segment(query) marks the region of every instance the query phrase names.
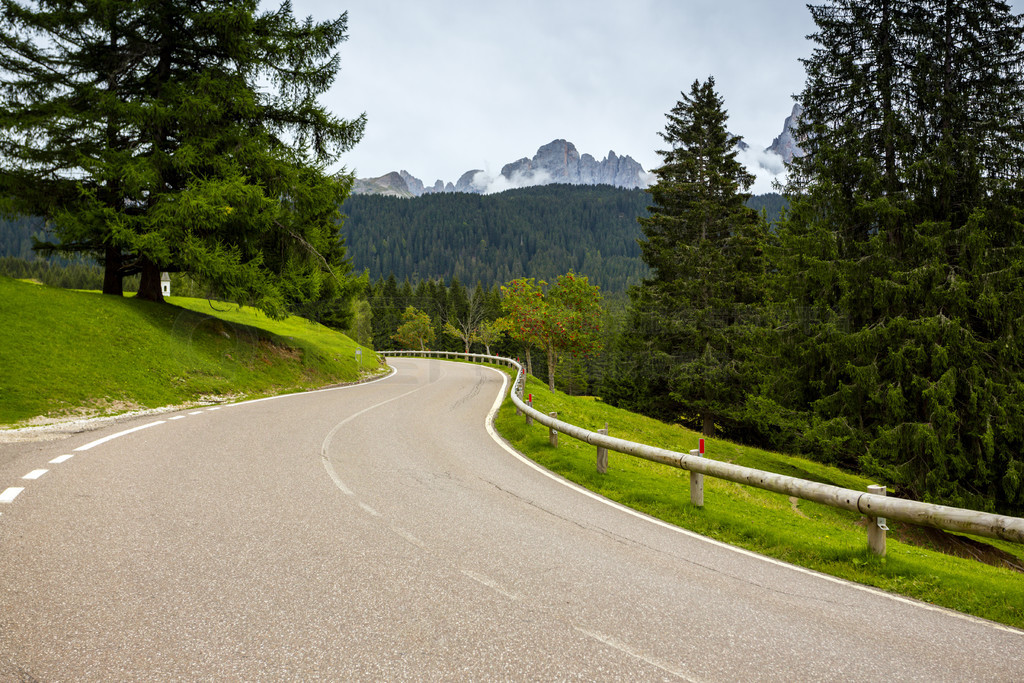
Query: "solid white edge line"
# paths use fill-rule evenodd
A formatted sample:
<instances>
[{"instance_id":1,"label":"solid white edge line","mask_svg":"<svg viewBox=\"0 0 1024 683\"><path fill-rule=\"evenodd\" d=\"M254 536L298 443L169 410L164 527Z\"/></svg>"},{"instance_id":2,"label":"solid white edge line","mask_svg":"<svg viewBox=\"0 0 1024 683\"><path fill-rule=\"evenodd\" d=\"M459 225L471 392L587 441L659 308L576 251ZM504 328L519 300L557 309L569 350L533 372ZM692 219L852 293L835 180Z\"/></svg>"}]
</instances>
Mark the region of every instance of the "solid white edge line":
<instances>
[{"instance_id":1,"label":"solid white edge line","mask_svg":"<svg viewBox=\"0 0 1024 683\"><path fill-rule=\"evenodd\" d=\"M367 385L382 381L391 377L398 371L393 367L389 365L390 371L386 375L364 382L360 382L302 392L295 392L242 401L235 403L225 404L220 407L229 408L255 403L277 400L291 397L302 396L313 394L330 392Z\"/></svg>"},{"instance_id":2,"label":"solid white edge line","mask_svg":"<svg viewBox=\"0 0 1024 683\"><path fill-rule=\"evenodd\" d=\"M827 581L859 590L905 604L936 612L1024 637L1023 630L957 611L884 591L880 589L846 580L756 553L752 551L727 544L650 516L595 493L572 482L544 468L517 451L494 430L494 419L506 396L508 377L506 373L496 368L484 366L502 375L502 387L486 419L485 428L497 444L520 461L549 478L581 494L640 519L677 533L739 554Z\"/></svg>"},{"instance_id":3,"label":"solid white edge line","mask_svg":"<svg viewBox=\"0 0 1024 683\"><path fill-rule=\"evenodd\" d=\"M24 487L9 487L0 494L0 503L11 503L24 489Z\"/></svg>"},{"instance_id":4,"label":"solid white edge line","mask_svg":"<svg viewBox=\"0 0 1024 683\"><path fill-rule=\"evenodd\" d=\"M287 394L231 404L206 408L206 412L218 410L222 407L229 407L279 398L331 391L368 384L386 379L394 374L395 370L391 367L391 372L383 377L363 383L352 384L339 387L334 387L308 392L299 392L291 394ZM154 422L128 429L96 440L75 449L76 452L89 450L94 447L128 434L167 422L163 420L159 420ZM199 410L189 413L189 415L199 415L205 411ZM179 419L183 416L169 419Z\"/></svg>"},{"instance_id":5,"label":"solid white edge line","mask_svg":"<svg viewBox=\"0 0 1024 683\"><path fill-rule=\"evenodd\" d=\"M165 423L167 421L161 420L156 421L129 429L104 437L74 449L76 452L89 450L94 447L110 441L119 437L158 425Z\"/></svg>"}]
</instances>

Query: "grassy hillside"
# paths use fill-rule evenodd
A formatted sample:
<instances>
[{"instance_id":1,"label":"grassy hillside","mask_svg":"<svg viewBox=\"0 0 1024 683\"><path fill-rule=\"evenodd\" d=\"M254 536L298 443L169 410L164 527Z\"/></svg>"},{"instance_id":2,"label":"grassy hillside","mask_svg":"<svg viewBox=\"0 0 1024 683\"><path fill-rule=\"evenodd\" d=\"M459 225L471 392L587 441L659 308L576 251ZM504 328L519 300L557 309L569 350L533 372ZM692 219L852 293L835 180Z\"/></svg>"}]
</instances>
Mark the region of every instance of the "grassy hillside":
<instances>
[{"instance_id":1,"label":"grassy hillside","mask_svg":"<svg viewBox=\"0 0 1024 683\"><path fill-rule=\"evenodd\" d=\"M359 376L355 352L359 345L343 335L298 317L274 322L256 311L201 300L170 298L169 305L46 287L0 277L0 425L12 425L37 416L59 417L80 414L103 414L188 402L202 397L259 396L357 380ZM362 349L363 373L380 369L372 350Z\"/></svg>"},{"instance_id":2,"label":"grassy hillside","mask_svg":"<svg viewBox=\"0 0 1024 683\"><path fill-rule=\"evenodd\" d=\"M927 537L918 529L890 521L887 556L881 559L867 552L865 524L861 515L705 476L705 507L694 507L689 500L689 472L610 451L607 475L596 473L596 448L561 434L557 449L548 444L548 429L536 423L529 427L507 399L496 418L496 428L511 444L543 466L606 497L676 525L728 543L832 575L1024 628L1024 574L939 552L928 546L969 547L967 554L1024 565L1024 545L946 534L941 537ZM560 419L594 431L609 423L612 436L686 452L697 447L698 433L637 415L588 398L549 392L545 384L530 377L526 391L534 395L534 407L543 412L557 411ZM858 490L877 482L810 460L772 453L720 440L706 440L706 457Z\"/></svg>"}]
</instances>

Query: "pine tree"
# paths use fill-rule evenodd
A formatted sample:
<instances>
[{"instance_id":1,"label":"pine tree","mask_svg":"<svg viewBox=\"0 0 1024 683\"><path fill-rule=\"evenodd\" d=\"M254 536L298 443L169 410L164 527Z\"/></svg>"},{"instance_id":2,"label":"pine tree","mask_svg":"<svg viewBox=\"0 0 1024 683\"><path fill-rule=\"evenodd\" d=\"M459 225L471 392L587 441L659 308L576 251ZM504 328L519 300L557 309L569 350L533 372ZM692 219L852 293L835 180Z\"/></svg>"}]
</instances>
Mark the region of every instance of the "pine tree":
<instances>
[{"instance_id":1,"label":"pine tree","mask_svg":"<svg viewBox=\"0 0 1024 683\"><path fill-rule=\"evenodd\" d=\"M664 164L653 171L659 180L649 190L653 200L649 216L638 219L646 238L640 242L644 260L653 272L632 294L631 329L627 329L626 353L642 353L645 365L635 368L636 383L660 394L662 382L672 398L674 416L696 421L707 435L714 434L716 423L739 424L746 395L759 380L754 363L752 312L757 310L763 296L765 226L756 213L745 206L753 176L735 159L739 138L726 132L727 114L714 88L713 77L703 83L696 80L667 116L668 122L661 136L670 148L660 152ZM653 403L664 402L664 396L650 397ZM664 371L664 378L649 376Z\"/></svg>"},{"instance_id":2,"label":"pine tree","mask_svg":"<svg viewBox=\"0 0 1024 683\"><path fill-rule=\"evenodd\" d=\"M987 507L1024 504L1024 463L1020 460L1022 419L1019 311L1024 310L1018 279L1024 266L1021 238L1022 103L1024 96L1024 60L1020 48L1024 27L1002 1L837 1L811 9L819 28L815 53L807 62L808 82L800 97L807 120L801 131L808 155L795 163L791 213L781 232L784 247L779 269L793 314L787 330L778 399L795 409L807 409L814 421L806 446L832 459L855 464L909 496Z\"/></svg>"},{"instance_id":3,"label":"pine tree","mask_svg":"<svg viewBox=\"0 0 1024 683\"><path fill-rule=\"evenodd\" d=\"M328 175L324 169L360 138L365 119L340 120L315 102L328 89L338 68L337 46L346 36L346 16L322 23L296 21L287 2L275 11L260 12L256 0L186 2L175 0L157 2L40 0L29 3L0 0L0 12L7 27L0 35L0 69L5 106L0 113L0 195L12 203L7 209L48 218L62 251L96 256L106 267L104 292L120 295L122 276L141 273L140 297L159 300L159 271L183 271L219 290L225 298L253 303L274 316L319 299L347 299L357 290L345 281L349 267L338 235L338 207L350 189L352 177Z\"/></svg>"}]
</instances>

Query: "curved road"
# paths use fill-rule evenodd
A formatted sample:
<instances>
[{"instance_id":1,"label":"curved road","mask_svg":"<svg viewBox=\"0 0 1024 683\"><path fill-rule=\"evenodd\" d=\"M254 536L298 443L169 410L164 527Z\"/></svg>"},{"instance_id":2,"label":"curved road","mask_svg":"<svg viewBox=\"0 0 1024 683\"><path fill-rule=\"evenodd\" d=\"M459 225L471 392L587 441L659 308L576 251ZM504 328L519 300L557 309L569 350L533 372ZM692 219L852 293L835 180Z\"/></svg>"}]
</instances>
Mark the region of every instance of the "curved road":
<instances>
[{"instance_id":1,"label":"curved road","mask_svg":"<svg viewBox=\"0 0 1024 683\"><path fill-rule=\"evenodd\" d=\"M574 489L512 454L484 429L504 381L499 372L482 367L437 361L394 359L396 374L371 384L145 418L56 441L0 445L0 519L0 680L439 680L482 679L685 680L1024 680L1024 633L821 576L681 532Z\"/></svg>"}]
</instances>

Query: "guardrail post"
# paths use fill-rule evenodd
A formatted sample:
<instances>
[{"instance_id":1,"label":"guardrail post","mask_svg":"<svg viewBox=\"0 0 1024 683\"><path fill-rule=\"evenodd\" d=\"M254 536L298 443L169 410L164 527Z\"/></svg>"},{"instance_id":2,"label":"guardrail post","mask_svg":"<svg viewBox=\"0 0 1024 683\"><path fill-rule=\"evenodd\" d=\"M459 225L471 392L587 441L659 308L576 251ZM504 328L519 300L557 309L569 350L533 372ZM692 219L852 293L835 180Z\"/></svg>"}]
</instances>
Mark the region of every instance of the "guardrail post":
<instances>
[{"instance_id":1,"label":"guardrail post","mask_svg":"<svg viewBox=\"0 0 1024 683\"><path fill-rule=\"evenodd\" d=\"M704 503L704 475L691 471L689 472L690 484L690 489L691 503L696 506L703 507ZM692 457L703 457L700 451L696 449L688 452Z\"/></svg>"},{"instance_id":2,"label":"guardrail post","mask_svg":"<svg viewBox=\"0 0 1024 683\"><path fill-rule=\"evenodd\" d=\"M525 420L527 426L532 425L533 419L527 412ZM529 407L533 408L532 399L532 394L530 394L526 402Z\"/></svg>"},{"instance_id":3,"label":"guardrail post","mask_svg":"<svg viewBox=\"0 0 1024 683\"><path fill-rule=\"evenodd\" d=\"M606 447L597 446L596 465L598 473L603 474L607 473L608 457L608 452ZM597 433L607 436L608 434L608 423L606 422L604 429L599 429Z\"/></svg>"},{"instance_id":4,"label":"guardrail post","mask_svg":"<svg viewBox=\"0 0 1024 683\"><path fill-rule=\"evenodd\" d=\"M557 447L558 443L558 434L557 430L550 426L549 431L549 441L552 447ZM557 418L557 412L550 412L549 416L553 418Z\"/></svg>"},{"instance_id":5,"label":"guardrail post","mask_svg":"<svg viewBox=\"0 0 1024 683\"><path fill-rule=\"evenodd\" d=\"M886 533L888 529L885 518L879 517L867 517L868 548L873 554L884 557L886 554ZM885 485L869 485L867 489L869 493L878 495L885 496L887 492Z\"/></svg>"}]
</instances>

